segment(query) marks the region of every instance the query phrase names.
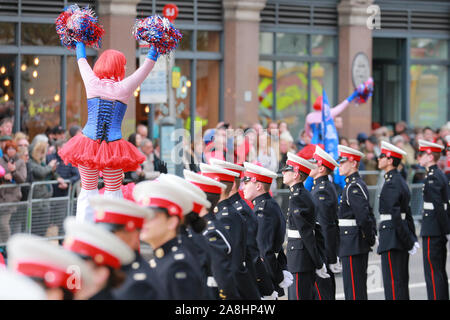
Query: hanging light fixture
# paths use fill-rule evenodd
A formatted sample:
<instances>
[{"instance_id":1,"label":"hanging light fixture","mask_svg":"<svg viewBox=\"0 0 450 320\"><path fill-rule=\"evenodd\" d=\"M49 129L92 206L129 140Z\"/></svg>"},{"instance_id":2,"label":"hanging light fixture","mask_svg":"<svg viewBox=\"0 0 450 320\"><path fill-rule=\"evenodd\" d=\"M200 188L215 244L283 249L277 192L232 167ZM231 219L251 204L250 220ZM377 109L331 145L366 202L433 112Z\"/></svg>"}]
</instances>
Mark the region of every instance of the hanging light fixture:
<instances>
[{"instance_id":1,"label":"hanging light fixture","mask_svg":"<svg viewBox=\"0 0 450 320\"><path fill-rule=\"evenodd\" d=\"M150 109L148 105L145 107L145 113L149 113L150 111Z\"/></svg>"},{"instance_id":2,"label":"hanging light fixture","mask_svg":"<svg viewBox=\"0 0 450 320\"><path fill-rule=\"evenodd\" d=\"M0 73L3 74L6 72L6 69L3 65L0 69Z\"/></svg>"},{"instance_id":3,"label":"hanging light fixture","mask_svg":"<svg viewBox=\"0 0 450 320\"><path fill-rule=\"evenodd\" d=\"M26 64L22 64L21 67L21 71L26 71L27 67L27 65Z\"/></svg>"},{"instance_id":4,"label":"hanging light fixture","mask_svg":"<svg viewBox=\"0 0 450 320\"><path fill-rule=\"evenodd\" d=\"M35 57L34 61L34 65L37 65L35 66L39 65L39 61L40 62L38 57Z\"/></svg>"},{"instance_id":5,"label":"hanging light fixture","mask_svg":"<svg viewBox=\"0 0 450 320\"><path fill-rule=\"evenodd\" d=\"M54 96L54 100L55 102L59 102L60 100L60 96L57 92Z\"/></svg>"},{"instance_id":6,"label":"hanging light fixture","mask_svg":"<svg viewBox=\"0 0 450 320\"><path fill-rule=\"evenodd\" d=\"M6 87L10 85L10 81L7 77L4 81L4 84Z\"/></svg>"},{"instance_id":7,"label":"hanging light fixture","mask_svg":"<svg viewBox=\"0 0 450 320\"><path fill-rule=\"evenodd\" d=\"M5 101L9 101L9 96L10 95L6 94L5 93L4 98Z\"/></svg>"},{"instance_id":8,"label":"hanging light fixture","mask_svg":"<svg viewBox=\"0 0 450 320\"><path fill-rule=\"evenodd\" d=\"M35 91L35 89L34 88L30 88L29 90L29 94L32 95L34 95Z\"/></svg>"},{"instance_id":9,"label":"hanging light fixture","mask_svg":"<svg viewBox=\"0 0 450 320\"><path fill-rule=\"evenodd\" d=\"M191 86L191 81L189 80L186 81L186 85L189 89Z\"/></svg>"},{"instance_id":10,"label":"hanging light fixture","mask_svg":"<svg viewBox=\"0 0 450 320\"><path fill-rule=\"evenodd\" d=\"M139 93L138 90L135 90L134 92L134 96L137 97L138 97Z\"/></svg>"},{"instance_id":11,"label":"hanging light fixture","mask_svg":"<svg viewBox=\"0 0 450 320\"><path fill-rule=\"evenodd\" d=\"M38 73L37 70L34 70L32 74L33 78L37 78L38 77Z\"/></svg>"}]
</instances>

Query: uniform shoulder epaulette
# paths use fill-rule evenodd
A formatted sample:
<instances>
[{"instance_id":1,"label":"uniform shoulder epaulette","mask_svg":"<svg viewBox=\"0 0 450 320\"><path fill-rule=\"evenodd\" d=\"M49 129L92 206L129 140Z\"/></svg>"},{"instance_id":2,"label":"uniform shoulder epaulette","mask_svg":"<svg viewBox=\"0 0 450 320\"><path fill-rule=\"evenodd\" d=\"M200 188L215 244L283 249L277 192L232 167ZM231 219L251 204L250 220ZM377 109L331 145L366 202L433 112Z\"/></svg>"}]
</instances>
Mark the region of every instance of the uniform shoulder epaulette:
<instances>
[{"instance_id":1,"label":"uniform shoulder epaulette","mask_svg":"<svg viewBox=\"0 0 450 320\"><path fill-rule=\"evenodd\" d=\"M239 202L241 201L234 201L233 203L233 207L237 210L239 211L243 209L243 207L241 203Z\"/></svg>"}]
</instances>

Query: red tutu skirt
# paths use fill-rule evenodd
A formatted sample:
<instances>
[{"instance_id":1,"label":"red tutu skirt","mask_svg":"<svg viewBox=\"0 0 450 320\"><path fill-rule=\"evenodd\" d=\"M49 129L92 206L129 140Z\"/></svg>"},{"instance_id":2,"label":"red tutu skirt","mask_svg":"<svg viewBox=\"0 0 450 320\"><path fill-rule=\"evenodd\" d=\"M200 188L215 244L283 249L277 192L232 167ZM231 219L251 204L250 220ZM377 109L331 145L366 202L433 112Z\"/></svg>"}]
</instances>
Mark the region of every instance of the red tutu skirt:
<instances>
[{"instance_id":1,"label":"red tutu skirt","mask_svg":"<svg viewBox=\"0 0 450 320\"><path fill-rule=\"evenodd\" d=\"M136 171L141 163L145 161L145 156L131 143L122 139L110 142L92 140L82 134L78 134L69 140L63 148L58 153L66 165L69 163L76 167L81 165L91 169L97 169L101 171L105 168L116 169L123 169L124 172L132 171Z\"/></svg>"}]
</instances>

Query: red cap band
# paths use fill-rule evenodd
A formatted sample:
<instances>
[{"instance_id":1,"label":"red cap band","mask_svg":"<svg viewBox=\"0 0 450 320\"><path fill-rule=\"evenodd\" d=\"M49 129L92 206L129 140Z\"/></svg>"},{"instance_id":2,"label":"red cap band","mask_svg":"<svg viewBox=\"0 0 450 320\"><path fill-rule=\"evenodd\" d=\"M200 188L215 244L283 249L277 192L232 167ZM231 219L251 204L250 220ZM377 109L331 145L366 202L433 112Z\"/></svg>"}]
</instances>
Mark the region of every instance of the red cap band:
<instances>
[{"instance_id":1,"label":"red cap band","mask_svg":"<svg viewBox=\"0 0 450 320\"><path fill-rule=\"evenodd\" d=\"M350 160L354 160L359 162L361 160L361 156L359 156L354 154L342 152L340 154L341 157L346 157Z\"/></svg>"},{"instance_id":2,"label":"red cap band","mask_svg":"<svg viewBox=\"0 0 450 320\"><path fill-rule=\"evenodd\" d=\"M40 263L34 262L19 262L16 267L16 271L25 275L29 277L34 277L39 278L44 280L45 284L48 288L52 288L63 287L73 292L77 289L75 285L73 288L69 288L68 285L70 283L69 278L73 275L66 272L66 271L56 267Z\"/></svg>"},{"instance_id":3,"label":"red cap band","mask_svg":"<svg viewBox=\"0 0 450 320\"><path fill-rule=\"evenodd\" d=\"M272 183L272 178L262 175L251 172L246 171L244 174L244 176L249 177L257 179L255 180L257 181L265 183Z\"/></svg>"},{"instance_id":4,"label":"red cap band","mask_svg":"<svg viewBox=\"0 0 450 320\"><path fill-rule=\"evenodd\" d=\"M317 159L317 165L323 165L330 169L330 170L334 170L335 166L335 165L323 158L319 155L318 154L314 154L313 157L316 161Z\"/></svg>"},{"instance_id":5,"label":"red cap band","mask_svg":"<svg viewBox=\"0 0 450 320\"><path fill-rule=\"evenodd\" d=\"M198 187L203 191L209 193L217 194L221 194L222 190L220 187L211 185L204 184L192 181L190 181L190 182Z\"/></svg>"},{"instance_id":6,"label":"red cap band","mask_svg":"<svg viewBox=\"0 0 450 320\"><path fill-rule=\"evenodd\" d=\"M201 210L203 207L203 205L199 204L194 202L193 204L193 208L192 212L194 212L198 214L199 214Z\"/></svg>"},{"instance_id":7,"label":"red cap band","mask_svg":"<svg viewBox=\"0 0 450 320\"><path fill-rule=\"evenodd\" d=\"M439 153L443 150L441 149L436 147L426 146L420 146L419 149L419 151L426 151L428 153L435 152Z\"/></svg>"},{"instance_id":8,"label":"red cap band","mask_svg":"<svg viewBox=\"0 0 450 320\"><path fill-rule=\"evenodd\" d=\"M296 162L289 160L287 160L286 163L288 165L290 165L305 173L309 175L311 171L312 170Z\"/></svg>"},{"instance_id":9,"label":"red cap band","mask_svg":"<svg viewBox=\"0 0 450 320\"><path fill-rule=\"evenodd\" d=\"M393 157L401 159L404 157L402 155L391 150L386 149L382 148L381 150L381 154L382 153L386 154L387 157Z\"/></svg>"},{"instance_id":10,"label":"red cap band","mask_svg":"<svg viewBox=\"0 0 450 320\"><path fill-rule=\"evenodd\" d=\"M121 264L118 258L103 250L88 243L82 241L78 239L73 239L75 240L69 242L65 241L64 244L64 248L82 255L91 257L94 262L99 266L106 265L116 269L120 268Z\"/></svg>"},{"instance_id":11,"label":"red cap band","mask_svg":"<svg viewBox=\"0 0 450 320\"><path fill-rule=\"evenodd\" d=\"M154 206L164 208L168 211L169 215L178 215L181 219L183 215L183 211L181 207L177 204L173 202L166 199L160 198L150 198L148 203L144 204L147 206Z\"/></svg>"},{"instance_id":12,"label":"red cap band","mask_svg":"<svg viewBox=\"0 0 450 320\"><path fill-rule=\"evenodd\" d=\"M211 178L217 181L234 182L235 178L234 176L226 174L220 173L206 172L202 172L201 175L204 176Z\"/></svg>"},{"instance_id":13,"label":"red cap band","mask_svg":"<svg viewBox=\"0 0 450 320\"><path fill-rule=\"evenodd\" d=\"M132 231L136 229L141 229L144 222L144 218L140 217L131 216L118 213L97 211L95 215L95 222L109 223L123 225L125 226L127 231Z\"/></svg>"}]
</instances>

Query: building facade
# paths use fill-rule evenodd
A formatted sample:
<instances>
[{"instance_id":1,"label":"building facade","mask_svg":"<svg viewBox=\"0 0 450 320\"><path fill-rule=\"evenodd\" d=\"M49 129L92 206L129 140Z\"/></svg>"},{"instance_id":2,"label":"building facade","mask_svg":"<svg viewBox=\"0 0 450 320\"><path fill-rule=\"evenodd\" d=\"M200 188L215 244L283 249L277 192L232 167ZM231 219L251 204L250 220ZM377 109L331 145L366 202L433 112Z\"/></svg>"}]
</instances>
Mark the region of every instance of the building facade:
<instances>
[{"instance_id":1,"label":"building facade","mask_svg":"<svg viewBox=\"0 0 450 320\"><path fill-rule=\"evenodd\" d=\"M368 133L375 124L391 126L402 119L413 126L438 128L450 119L449 79L450 3L446 1L386 0L192 0L180 1L158 0L100 0L96 1L76 1L80 6L89 5L95 10L106 32L101 50L87 49L87 56L92 65L102 50L111 48L123 51L127 59L127 75L134 71L145 51L134 39L130 31L135 19L161 13L165 4L175 3L180 11L174 25L183 32L183 39L171 62L164 61L168 77L177 72L177 79L168 91L171 103L146 103L138 89L128 107L123 126L124 138L134 131L137 123L153 123L153 137L158 138L157 124L165 117L174 116L179 126L192 130L194 121L201 121L203 128L213 127L220 121L230 122L234 127L245 127L259 121L264 125L271 121L286 121L295 139L304 125L304 120L316 98L325 90L331 105L336 105L352 93L359 78L372 74L375 82L374 96L368 103L358 106L350 106L342 115L344 122L343 136L353 137L360 132ZM0 116L14 116L15 131L25 131L32 137L59 123L68 129L72 124L84 125L87 115L85 90L77 67L75 53L60 46L53 24L59 13L72 2L65 0L32 1L0 0Z\"/></svg>"}]
</instances>

